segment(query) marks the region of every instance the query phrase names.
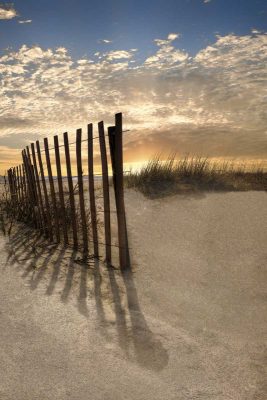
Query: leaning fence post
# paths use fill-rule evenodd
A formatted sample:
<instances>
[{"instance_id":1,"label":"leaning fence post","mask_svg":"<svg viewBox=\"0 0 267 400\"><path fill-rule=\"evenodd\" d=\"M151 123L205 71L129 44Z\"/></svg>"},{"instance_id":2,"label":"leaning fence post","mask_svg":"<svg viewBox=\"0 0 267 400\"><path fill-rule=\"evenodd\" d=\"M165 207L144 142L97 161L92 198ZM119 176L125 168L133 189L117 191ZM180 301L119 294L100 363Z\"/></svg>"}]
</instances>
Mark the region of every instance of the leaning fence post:
<instances>
[{"instance_id":1,"label":"leaning fence post","mask_svg":"<svg viewBox=\"0 0 267 400\"><path fill-rule=\"evenodd\" d=\"M14 185L15 189L16 197L16 211L17 219L20 219L22 214L21 203L20 191L19 182L18 167L14 167L13 170Z\"/></svg>"},{"instance_id":2,"label":"leaning fence post","mask_svg":"<svg viewBox=\"0 0 267 400\"><path fill-rule=\"evenodd\" d=\"M29 194L27 184L26 174L25 170L25 166L26 165L22 164L22 180L23 184L24 198L24 204L25 216L26 218L29 214L30 207Z\"/></svg>"},{"instance_id":3,"label":"leaning fence post","mask_svg":"<svg viewBox=\"0 0 267 400\"><path fill-rule=\"evenodd\" d=\"M104 200L104 218L105 234L106 256L106 260L107 264L111 264L111 236L110 213L110 205L109 186L108 171L108 167L106 149L104 130L104 125L103 121L98 123L99 136L100 150L101 155L102 173L103 194Z\"/></svg>"},{"instance_id":4,"label":"leaning fence post","mask_svg":"<svg viewBox=\"0 0 267 400\"><path fill-rule=\"evenodd\" d=\"M19 165L18 170L20 186L21 200L23 215L25 217L26 210L25 209L25 205L24 188L24 183L22 178L22 174L21 165Z\"/></svg>"},{"instance_id":5,"label":"leaning fence post","mask_svg":"<svg viewBox=\"0 0 267 400\"><path fill-rule=\"evenodd\" d=\"M26 152L24 149L22 152L22 155L24 166L26 177L27 183L27 187L30 205L31 215L32 218L35 226L37 227L37 219L35 209L35 199L32 186L30 173L29 166L29 161L27 157Z\"/></svg>"},{"instance_id":6,"label":"leaning fence post","mask_svg":"<svg viewBox=\"0 0 267 400\"><path fill-rule=\"evenodd\" d=\"M42 184L43 188L44 197L45 207L45 211L47 220L49 235L51 241L53 241L53 233L51 217L50 211L50 207L48 198L48 194L46 184L43 165L41 154L39 141L36 141L36 145L38 160L41 177Z\"/></svg>"},{"instance_id":7,"label":"leaning fence post","mask_svg":"<svg viewBox=\"0 0 267 400\"><path fill-rule=\"evenodd\" d=\"M66 131L64 134L64 142L65 152L66 164L68 183L69 193L69 197L71 213L72 224L73 238L73 245L74 249L78 249L78 244L77 227L76 216L75 201L73 183L71 165L70 156L69 145L68 134Z\"/></svg>"},{"instance_id":8,"label":"leaning fence post","mask_svg":"<svg viewBox=\"0 0 267 400\"><path fill-rule=\"evenodd\" d=\"M39 204L37 189L36 182L35 174L33 165L32 165L30 153L29 146L26 146L27 158L28 162L29 176L32 188L33 195L34 209L35 210L38 212L36 213L38 217L37 220L38 226L40 230L43 230L43 226L41 214Z\"/></svg>"},{"instance_id":9,"label":"leaning fence post","mask_svg":"<svg viewBox=\"0 0 267 400\"><path fill-rule=\"evenodd\" d=\"M114 158L115 167L114 165L115 175L116 205L117 211L118 230L119 248L120 267L123 269L129 267L128 240L127 235L126 218L125 214L124 193L123 170L123 163L122 128L122 113L115 114L115 127L114 150Z\"/></svg>"},{"instance_id":10,"label":"leaning fence post","mask_svg":"<svg viewBox=\"0 0 267 400\"><path fill-rule=\"evenodd\" d=\"M17 186L17 192L20 205L20 209L21 207L21 200L22 202L21 195L21 188L19 174L19 168L17 165L14 169L16 178Z\"/></svg>"},{"instance_id":11,"label":"leaning fence post","mask_svg":"<svg viewBox=\"0 0 267 400\"><path fill-rule=\"evenodd\" d=\"M92 229L92 234L94 249L94 256L97 258L99 255L98 243L97 220L96 210L95 195L94 172L93 148L93 126L92 124L88 124L88 176L89 184L90 206L91 219Z\"/></svg>"},{"instance_id":12,"label":"leaning fence post","mask_svg":"<svg viewBox=\"0 0 267 400\"><path fill-rule=\"evenodd\" d=\"M11 168L7 171L8 175L8 179L9 189L11 202L13 205L13 209L14 207L14 196L13 192L14 194L13 185L12 174L12 170Z\"/></svg>"},{"instance_id":13,"label":"leaning fence post","mask_svg":"<svg viewBox=\"0 0 267 400\"><path fill-rule=\"evenodd\" d=\"M38 193L37 199L39 196L39 202L38 200L39 206L38 204L40 216L42 217L43 224L43 228L45 235L47 235L47 231L45 214L44 209L42 195L40 183L39 178L38 170L37 165L35 152L35 148L34 143L31 143L31 148L33 163L34 170L35 176L35 180L37 188L37 195Z\"/></svg>"},{"instance_id":14,"label":"leaning fence post","mask_svg":"<svg viewBox=\"0 0 267 400\"><path fill-rule=\"evenodd\" d=\"M57 134L54 138L55 155L56 161L57 174L58 184L59 195L60 205L61 210L60 211L62 218L62 223L64 240L64 244L67 245L68 243L68 234L67 229L66 212L64 198L64 194L62 178L61 165L59 147L58 137Z\"/></svg>"},{"instance_id":15,"label":"leaning fence post","mask_svg":"<svg viewBox=\"0 0 267 400\"><path fill-rule=\"evenodd\" d=\"M50 186L50 192L52 201L52 205L54 210L54 216L56 236L57 242L61 242L60 241L59 220L57 207L55 190L53 178L49 151L48 139L46 138L45 137L44 142L47 168Z\"/></svg>"},{"instance_id":16,"label":"leaning fence post","mask_svg":"<svg viewBox=\"0 0 267 400\"><path fill-rule=\"evenodd\" d=\"M82 229L83 241L84 255L87 255L88 251L88 234L87 230L86 217L84 199L83 178L82 164L81 143L82 130L81 129L77 129L76 134L76 147L77 169L78 181L79 193L80 207L81 219Z\"/></svg>"}]
</instances>

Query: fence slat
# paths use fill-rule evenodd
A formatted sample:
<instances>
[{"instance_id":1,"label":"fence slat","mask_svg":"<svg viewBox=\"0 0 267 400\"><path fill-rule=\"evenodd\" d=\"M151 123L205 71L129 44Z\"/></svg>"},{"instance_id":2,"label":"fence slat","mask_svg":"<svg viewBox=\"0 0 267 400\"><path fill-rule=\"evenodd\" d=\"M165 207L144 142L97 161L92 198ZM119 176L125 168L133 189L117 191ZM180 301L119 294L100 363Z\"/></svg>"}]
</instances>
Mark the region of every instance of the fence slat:
<instances>
[{"instance_id":1,"label":"fence slat","mask_svg":"<svg viewBox=\"0 0 267 400\"><path fill-rule=\"evenodd\" d=\"M54 146L55 150L56 166L57 172L58 186L59 194L60 206L60 210L62 225L63 230L64 244L67 245L68 243L68 234L67 229L66 212L64 198L64 194L62 177L61 166L60 156L59 147L58 137L56 134L54 137Z\"/></svg>"},{"instance_id":2,"label":"fence slat","mask_svg":"<svg viewBox=\"0 0 267 400\"><path fill-rule=\"evenodd\" d=\"M48 231L50 240L53 241L53 232L51 219L50 208L46 183L44 172L43 164L41 154L39 141L36 141L36 145L37 153L39 168L41 176L41 180L43 189L45 206L45 211L47 222Z\"/></svg>"},{"instance_id":3,"label":"fence slat","mask_svg":"<svg viewBox=\"0 0 267 400\"><path fill-rule=\"evenodd\" d=\"M35 148L34 143L31 143L31 149L33 162L33 166L35 175L35 180L37 188L37 195L39 208L42 221L43 229L46 236L48 236L46 220L46 216L45 215L43 202L41 188L39 178L38 170L37 165L35 152Z\"/></svg>"},{"instance_id":4,"label":"fence slat","mask_svg":"<svg viewBox=\"0 0 267 400\"><path fill-rule=\"evenodd\" d=\"M20 209L21 207L21 188L19 176L19 168L17 165L15 168L15 173L16 177L17 187L18 198L20 205Z\"/></svg>"},{"instance_id":5,"label":"fence slat","mask_svg":"<svg viewBox=\"0 0 267 400\"><path fill-rule=\"evenodd\" d=\"M20 164L18 167L19 180L20 184L21 201L21 205L23 214L24 217L25 215L25 205L24 188L24 184L22 176L22 169Z\"/></svg>"},{"instance_id":6,"label":"fence slat","mask_svg":"<svg viewBox=\"0 0 267 400\"><path fill-rule=\"evenodd\" d=\"M15 199L16 215L19 220L21 216L21 202L19 188L19 183L17 173L17 168L15 167L12 169L14 182L15 195Z\"/></svg>"},{"instance_id":7,"label":"fence slat","mask_svg":"<svg viewBox=\"0 0 267 400\"><path fill-rule=\"evenodd\" d=\"M82 164L81 145L81 141L82 131L83 130L79 129L76 132L76 147L77 169L78 178L79 194L80 206L81 220L82 228L83 242L84 254L86 255L88 252L88 235L87 230L86 217L84 199L83 178Z\"/></svg>"},{"instance_id":8,"label":"fence slat","mask_svg":"<svg viewBox=\"0 0 267 400\"><path fill-rule=\"evenodd\" d=\"M13 211L14 209L14 187L12 175L12 168L11 168L7 171L8 173L8 178L9 188L11 200L11 202L13 206Z\"/></svg>"},{"instance_id":9,"label":"fence slat","mask_svg":"<svg viewBox=\"0 0 267 400\"><path fill-rule=\"evenodd\" d=\"M43 230L43 227L41 215L39 203L38 199L36 182L33 165L32 164L30 153L29 146L26 146L26 150L28 163L29 169L29 176L31 184L33 196L34 205L35 215L37 215L37 219L36 217L37 223L37 228L40 228L38 229Z\"/></svg>"},{"instance_id":10,"label":"fence slat","mask_svg":"<svg viewBox=\"0 0 267 400\"><path fill-rule=\"evenodd\" d=\"M71 215L72 224L73 240L73 246L76 250L78 247L77 224L76 219L76 212L75 201L73 184L72 173L70 157L69 145L68 134L66 131L63 135L64 137L64 142L65 154L66 164L68 183L69 192L69 196Z\"/></svg>"},{"instance_id":11,"label":"fence slat","mask_svg":"<svg viewBox=\"0 0 267 400\"><path fill-rule=\"evenodd\" d=\"M26 154L28 162L29 176L31 184L33 196L34 196L34 203L36 206L37 202L37 192L35 180L33 168L32 168L33 166L31 160L30 152L29 150L29 146L26 146Z\"/></svg>"},{"instance_id":12,"label":"fence slat","mask_svg":"<svg viewBox=\"0 0 267 400\"><path fill-rule=\"evenodd\" d=\"M106 252L106 261L108 265L111 264L111 236L110 213L110 205L109 186L108 171L108 167L106 149L104 129L104 125L103 121L98 123L100 149L101 158L102 172L103 196L104 200L104 219Z\"/></svg>"},{"instance_id":13,"label":"fence slat","mask_svg":"<svg viewBox=\"0 0 267 400\"><path fill-rule=\"evenodd\" d=\"M55 191L53 178L51 165L49 149L48 140L49 139L45 138L44 141L45 152L47 168L49 180L51 197L53 210L54 212L54 223L56 235L56 238L57 242L60 242L59 220L57 205L56 200L56 196Z\"/></svg>"},{"instance_id":14,"label":"fence slat","mask_svg":"<svg viewBox=\"0 0 267 400\"><path fill-rule=\"evenodd\" d=\"M93 126L92 124L88 124L88 132L87 130L88 136L88 175L89 185L90 207L91 220L92 230L92 235L94 250L94 256L97 258L99 255L98 237L97 226L97 219L96 208L95 195L94 172L93 148Z\"/></svg>"},{"instance_id":15,"label":"fence slat","mask_svg":"<svg viewBox=\"0 0 267 400\"><path fill-rule=\"evenodd\" d=\"M118 229L119 247L119 251L120 265L121 269L126 269L129 265L128 241L127 232L125 211L124 194L123 169L123 158L122 135L122 113L115 114L115 124L114 155L115 167L116 189L116 194L117 198L116 203L117 213Z\"/></svg>"},{"instance_id":16,"label":"fence slat","mask_svg":"<svg viewBox=\"0 0 267 400\"><path fill-rule=\"evenodd\" d=\"M14 195L15 195L14 197L16 206L18 206L18 199L19 201L18 195L17 180L16 173L16 169L15 167L11 169L12 173L13 184L14 190Z\"/></svg>"},{"instance_id":17,"label":"fence slat","mask_svg":"<svg viewBox=\"0 0 267 400\"><path fill-rule=\"evenodd\" d=\"M22 179L23 185L24 199L24 203L25 217L27 217L29 213L30 206L29 201L29 197L28 193L26 177L25 166L23 163L21 166Z\"/></svg>"},{"instance_id":18,"label":"fence slat","mask_svg":"<svg viewBox=\"0 0 267 400\"><path fill-rule=\"evenodd\" d=\"M29 217L32 218L34 224L36 228L37 226L37 220L35 208L35 200L32 186L31 181L30 173L29 168L29 162L25 150L22 151L22 156L23 160L25 173L27 182L27 188L29 200L29 208L30 214L29 212Z\"/></svg>"}]
</instances>

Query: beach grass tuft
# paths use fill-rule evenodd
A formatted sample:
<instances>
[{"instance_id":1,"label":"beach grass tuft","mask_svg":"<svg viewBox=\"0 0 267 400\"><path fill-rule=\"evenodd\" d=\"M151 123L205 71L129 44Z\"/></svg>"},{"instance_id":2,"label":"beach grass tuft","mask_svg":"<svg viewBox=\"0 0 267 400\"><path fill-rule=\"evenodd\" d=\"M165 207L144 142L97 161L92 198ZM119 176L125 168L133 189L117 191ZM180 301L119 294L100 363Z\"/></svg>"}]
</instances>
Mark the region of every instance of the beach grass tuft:
<instances>
[{"instance_id":1,"label":"beach grass tuft","mask_svg":"<svg viewBox=\"0 0 267 400\"><path fill-rule=\"evenodd\" d=\"M196 191L237 191L260 190L267 190L267 173L260 164L251 165L244 162L237 163L233 161L215 161L205 157L191 156L187 156L181 159L176 159L175 155L171 155L165 160L161 160L160 156L156 156L152 159L138 171L131 171L125 178L125 186L129 188L134 188L140 191L145 195L149 197L160 197L178 193L182 193Z\"/></svg>"}]
</instances>

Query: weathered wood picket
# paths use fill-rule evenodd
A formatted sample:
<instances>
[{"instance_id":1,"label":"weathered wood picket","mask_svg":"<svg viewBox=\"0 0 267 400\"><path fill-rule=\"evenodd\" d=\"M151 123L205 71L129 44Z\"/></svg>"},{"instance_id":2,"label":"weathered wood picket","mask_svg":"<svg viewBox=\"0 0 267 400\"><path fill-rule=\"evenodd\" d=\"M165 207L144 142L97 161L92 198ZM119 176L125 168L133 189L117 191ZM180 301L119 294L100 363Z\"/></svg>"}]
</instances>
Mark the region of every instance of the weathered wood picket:
<instances>
[{"instance_id":1,"label":"weathered wood picket","mask_svg":"<svg viewBox=\"0 0 267 400\"><path fill-rule=\"evenodd\" d=\"M58 135L54 136L53 148L49 147L48 137L44 139L44 147L42 151L39 140L22 150L22 164L7 170L7 178L14 211L17 219L31 225L38 230L52 242L61 243L65 246L71 246L75 249L82 249L85 258L89 254L99 258L99 244L105 244L105 260L108 265L112 265L112 245L110 195L110 187L108 165L108 161L110 157L113 176L113 185L117 218L117 229L118 233L117 244L121 270L128 267L128 245L125 214L123 180L123 147L122 114L115 114L115 125L108 128L108 134L105 134L104 121L98 122L98 136L93 137L93 125L88 123L86 137L82 138L82 129L77 129L75 143L69 143L68 132L63 133L64 144L60 145ZM94 158L96 154L94 150L94 144L97 138L100 152L103 197L104 227L104 243L99 241L98 213L96 201L96 179ZM76 145L75 161L71 162L70 145ZM82 142L87 142L87 153L85 158L82 148ZM109 154L107 154L106 139L108 136ZM60 147L64 147L64 153L60 154ZM77 176L73 176L73 169L77 170ZM77 186L73 181L77 177ZM88 199L85 198L88 188ZM86 174L89 179L84 179ZM63 187L65 182L68 187ZM74 197L78 194L78 200ZM44 151L45 157L41 156ZM87 163L83 159L87 158ZM83 173L88 170L88 174Z\"/></svg>"}]
</instances>

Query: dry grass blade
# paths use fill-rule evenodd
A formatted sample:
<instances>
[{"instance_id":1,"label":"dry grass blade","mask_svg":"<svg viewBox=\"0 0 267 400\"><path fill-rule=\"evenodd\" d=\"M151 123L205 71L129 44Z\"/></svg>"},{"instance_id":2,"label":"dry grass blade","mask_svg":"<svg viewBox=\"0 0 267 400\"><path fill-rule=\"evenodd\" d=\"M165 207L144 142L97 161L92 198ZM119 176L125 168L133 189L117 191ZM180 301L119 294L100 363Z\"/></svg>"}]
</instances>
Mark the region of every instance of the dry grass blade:
<instances>
[{"instance_id":1,"label":"dry grass blade","mask_svg":"<svg viewBox=\"0 0 267 400\"><path fill-rule=\"evenodd\" d=\"M163 162L158 155L151 160L137 172L131 172L125 178L126 187L131 188L135 188L148 197L159 197L177 193L183 193L186 191L204 190L209 191L236 191L259 190L267 190L267 174L263 169L261 165L249 165L245 163L237 163L226 161L220 162L210 160L206 157L188 156L176 161L174 153L165 160Z\"/></svg>"}]
</instances>

